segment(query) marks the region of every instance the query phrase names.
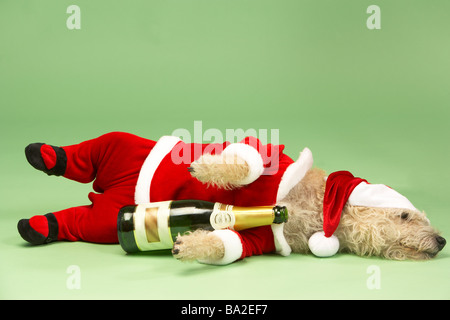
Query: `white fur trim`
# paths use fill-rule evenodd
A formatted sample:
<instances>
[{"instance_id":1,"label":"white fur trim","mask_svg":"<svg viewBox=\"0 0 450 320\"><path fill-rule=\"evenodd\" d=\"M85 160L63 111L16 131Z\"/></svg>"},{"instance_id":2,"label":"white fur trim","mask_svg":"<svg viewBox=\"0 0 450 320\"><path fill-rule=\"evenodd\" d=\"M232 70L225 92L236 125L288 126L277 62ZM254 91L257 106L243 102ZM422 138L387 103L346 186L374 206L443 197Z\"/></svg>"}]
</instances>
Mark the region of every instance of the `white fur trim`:
<instances>
[{"instance_id":1,"label":"white fur trim","mask_svg":"<svg viewBox=\"0 0 450 320\"><path fill-rule=\"evenodd\" d=\"M312 153L309 148L304 148L299 157L297 161L288 166L282 178L278 189L276 201L280 201L288 194L290 190L302 180L308 170L312 168L313 162L313 158Z\"/></svg>"},{"instance_id":2,"label":"white fur trim","mask_svg":"<svg viewBox=\"0 0 450 320\"><path fill-rule=\"evenodd\" d=\"M263 172L264 171L263 160L257 149L249 145L242 143L232 143L226 147L222 153L224 155L236 155L243 159L248 165L250 170L248 176L240 183L243 185L249 184L258 179Z\"/></svg>"},{"instance_id":3,"label":"white fur trim","mask_svg":"<svg viewBox=\"0 0 450 320\"><path fill-rule=\"evenodd\" d=\"M334 255L338 252L340 244L338 239L334 234L329 237L325 237L323 230L315 233L309 238L308 244L309 248L313 254L319 257L330 257Z\"/></svg>"},{"instance_id":4,"label":"white fur trim","mask_svg":"<svg viewBox=\"0 0 450 320\"><path fill-rule=\"evenodd\" d=\"M225 250L224 257L218 260L197 260L201 263L219 265L224 265L229 264L237 260L242 256L243 250L243 246L240 238L238 234L231 230L226 229L224 230L215 230L210 234L216 236L222 240Z\"/></svg>"},{"instance_id":5,"label":"white fur trim","mask_svg":"<svg viewBox=\"0 0 450 320\"><path fill-rule=\"evenodd\" d=\"M365 182L361 182L352 192L348 200L348 204L355 206L373 207L388 208L404 208L412 210L417 210L408 199L396 191L390 188L385 185L379 184L368 184Z\"/></svg>"},{"instance_id":6,"label":"white fur trim","mask_svg":"<svg viewBox=\"0 0 450 320\"><path fill-rule=\"evenodd\" d=\"M271 226L274 237L276 252L277 253L283 256L289 256L292 250L291 248L288 244L284 236L283 230L284 228L284 223L280 224L272 224Z\"/></svg>"},{"instance_id":7,"label":"white fur trim","mask_svg":"<svg viewBox=\"0 0 450 320\"><path fill-rule=\"evenodd\" d=\"M174 147L181 140L177 137L173 136L162 136L157 142L149 154L144 162L140 171L135 191L135 204L150 203L150 188L151 182L156 171L159 165L164 158Z\"/></svg>"}]
</instances>

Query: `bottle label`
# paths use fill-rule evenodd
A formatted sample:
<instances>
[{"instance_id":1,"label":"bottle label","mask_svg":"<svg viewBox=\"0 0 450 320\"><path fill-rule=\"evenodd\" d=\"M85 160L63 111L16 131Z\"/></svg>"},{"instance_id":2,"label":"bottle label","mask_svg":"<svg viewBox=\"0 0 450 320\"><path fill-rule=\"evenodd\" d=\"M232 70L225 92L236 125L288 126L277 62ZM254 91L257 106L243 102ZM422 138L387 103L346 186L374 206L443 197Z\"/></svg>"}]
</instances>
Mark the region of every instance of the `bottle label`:
<instances>
[{"instance_id":1,"label":"bottle label","mask_svg":"<svg viewBox=\"0 0 450 320\"><path fill-rule=\"evenodd\" d=\"M151 203L138 205L134 214L135 236L137 247L142 251L169 249L173 247L173 242L170 231L169 222L170 207L171 201Z\"/></svg>"},{"instance_id":2,"label":"bottle label","mask_svg":"<svg viewBox=\"0 0 450 320\"><path fill-rule=\"evenodd\" d=\"M233 229L235 222L235 216L233 212L233 206L219 203L215 203L213 211L210 217L210 223L212 227L216 230L225 229L229 228Z\"/></svg>"}]
</instances>

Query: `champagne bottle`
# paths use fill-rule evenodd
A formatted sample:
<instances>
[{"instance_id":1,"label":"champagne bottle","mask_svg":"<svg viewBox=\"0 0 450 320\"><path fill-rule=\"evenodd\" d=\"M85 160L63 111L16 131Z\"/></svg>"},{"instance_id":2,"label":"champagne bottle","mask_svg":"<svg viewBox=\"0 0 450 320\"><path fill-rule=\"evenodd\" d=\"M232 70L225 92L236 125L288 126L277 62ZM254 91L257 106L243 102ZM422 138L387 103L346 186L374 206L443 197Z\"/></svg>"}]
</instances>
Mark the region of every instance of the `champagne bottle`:
<instances>
[{"instance_id":1,"label":"champagne bottle","mask_svg":"<svg viewBox=\"0 0 450 320\"><path fill-rule=\"evenodd\" d=\"M198 229L208 230L231 229L238 231L259 226L269 225L273 223L279 224L287 221L288 216L286 207L280 206L265 206L241 207L198 200L178 200L126 206L119 211L118 218L118 238L123 249L129 253L141 251L171 249L178 235Z\"/></svg>"}]
</instances>

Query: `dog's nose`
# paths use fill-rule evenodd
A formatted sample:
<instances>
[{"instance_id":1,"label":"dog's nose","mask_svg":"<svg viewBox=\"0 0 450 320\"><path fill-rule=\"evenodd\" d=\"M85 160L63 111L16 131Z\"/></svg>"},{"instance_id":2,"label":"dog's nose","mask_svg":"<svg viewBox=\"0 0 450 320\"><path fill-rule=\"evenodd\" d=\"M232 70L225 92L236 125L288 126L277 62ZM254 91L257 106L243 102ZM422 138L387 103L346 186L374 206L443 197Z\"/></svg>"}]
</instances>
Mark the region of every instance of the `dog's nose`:
<instances>
[{"instance_id":1,"label":"dog's nose","mask_svg":"<svg viewBox=\"0 0 450 320\"><path fill-rule=\"evenodd\" d=\"M437 245L439 250L442 250L446 244L446 242L445 238L441 237L442 236L437 236L436 239Z\"/></svg>"}]
</instances>

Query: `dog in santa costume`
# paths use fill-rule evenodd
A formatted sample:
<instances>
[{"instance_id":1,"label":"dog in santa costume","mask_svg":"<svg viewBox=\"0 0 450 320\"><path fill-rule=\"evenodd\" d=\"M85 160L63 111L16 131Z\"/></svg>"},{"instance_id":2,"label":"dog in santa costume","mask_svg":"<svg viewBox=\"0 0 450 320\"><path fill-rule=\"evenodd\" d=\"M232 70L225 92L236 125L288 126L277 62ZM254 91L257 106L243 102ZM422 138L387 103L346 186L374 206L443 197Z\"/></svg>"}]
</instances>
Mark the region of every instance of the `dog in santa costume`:
<instances>
[{"instance_id":1,"label":"dog in santa costume","mask_svg":"<svg viewBox=\"0 0 450 320\"><path fill-rule=\"evenodd\" d=\"M349 172L340 172L326 176L322 170L312 169L312 154L306 147L295 162L283 152L284 145L263 145L257 138L249 137L238 143L201 144L184 142L174 136L165 136L156 141L145 139L128 133L114 132L75 145L58 147L42 143L33 143L26 147L25 152L28 161L33 167L50 175L60 176L83 183L93 182L94 192L88 193L91 204L66 209L18 221L18 230L23 239L33 244L43 244L59 240L117 243L117 213L125 205L172 200L195 199L243 206L285 205L289 212L289 221L284 224L259 227L237 232L233 230L199 231L180 236L174 244L173 253L176 258L214 264L227 264L248 256L271 252L286 256L293 252L312 252L318 256L331 256L339 250L364 255L378 255L393 259L426 259L434 256L445 246L445 240L431 226L424 213L419 211L403 196L386 186L368 184L365 180L353 177Z\"/></svg>"},{"instance_id":2,"label":"dog in santa costume","mask_svg":"<svg viewBox=\"0 0 450 320\"><path fill-rule=\"evenodd\" d=\"M288 207L289 219L283 226L283 241L277 236L273 242L267 227L255 228L238 232L230 230L218 230L211 232L198 230L190 234L179 237L174 245L173 253L180 260L197 260L204 263L217 264L226 264L251 255L272 252L288 255L291 251L297 253L312 253L319 257L329 257L338 252L347 252L363 256L378 256L390 259L401 260L409 259L420 260L433 258L446 245L446 240L433 228L425 214L414 207L408 199L388 186L380 184L370 184L364 179L354 177L349 171L338 171L327 176L322 169L312 168L312 153L306 148L300 155L299 159L286 170L284 180L288 186L276 203ZM200 171L208 171L213 161L209 158L209 164ZM192 165L196 167L204 166L200 160ZM208 175L203 172L202 180L206 183ZM279 250L280 245L287 245L284 250ZM224 168L222 174L226 175L227 168ZM220 158L216 157L216 161L220 162Z\"/></svg>"}]
</instances>

